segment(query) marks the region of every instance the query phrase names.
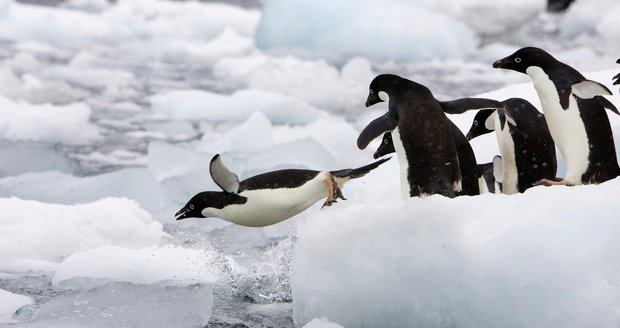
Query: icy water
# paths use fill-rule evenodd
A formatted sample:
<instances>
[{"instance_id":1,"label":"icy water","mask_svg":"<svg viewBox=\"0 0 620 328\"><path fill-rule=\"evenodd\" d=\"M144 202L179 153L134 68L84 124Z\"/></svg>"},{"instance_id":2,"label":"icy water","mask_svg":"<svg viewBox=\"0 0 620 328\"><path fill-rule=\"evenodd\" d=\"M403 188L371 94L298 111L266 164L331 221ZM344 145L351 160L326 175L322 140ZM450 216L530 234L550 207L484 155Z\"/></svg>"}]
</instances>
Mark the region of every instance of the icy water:
<instances>
[{"instance_id":1,"label":"icy water","mask_svg":"<svg viewBox=\"0 0 620 328\"><path fill-rule=\"evenodd\" d=\"M242 88L238 80L222 78L215 74L209 61L195 61L166 57L148 56L149 47L156 48L158 40L148 40L141 44L122 43L122 52L116 40L103 39L80 42L64 42L55 36L43 41L26 35L23 40L1 40L0 59L10 70L1 71L1 77L6 86L16 80L24 86L4 87L3 94L10 98L21 99L33 104L65 105L82 102L87 104L91 110L88 122L94 126L101 137L91 142L72 144L68 142L53 143L29 141L9 141L1 146L17 156L24 149L23 160L30 151L45 155L46 163L41 167L29 169L13 165L11 171L3 172L3 176L16 176L24 172L58 170L82 178L95 177L129 168L145 168L149 166L148 146L156 141L181 147L196 145L212 127L201 120L173 120L153 111L148 98L166 91L191 89L230 94ZM273 230L243 229L234 226L202 227L197 223L180 224L171 220L163 220L165 232L170 235L169 244L205 251L212 260L207 267L218 276L216 284L193 284L185 286L173 286L158 284L136 284L112 281L94 284L90 280L72 279L68 284L52 285L53 273L38 271L19 272L6 277L0 276L0 289L32 297L36 303L22 307L14 317L15 321L10 327L31 327L62 326L67 320L77 326L90 324L93 317L100 318L102 326L129 327L136 316L117 304L128 299L149 299L144 303L127 305L136 311L156 314L144 322L144 326L168 326L165 322L181 311L202 314L189 318L178 318L189 326L199 325L203 317L210 317L207 327L292 327L291 263L296 239L295 225L285 223ZM491 54L479 53L465 60L432 61L423 63L371 62L373 72L397 71L426 85L442 100L474 95L499 88L507 84L506 72L490 71L488 57L495 55ZM508 39L516 44L535 43L557 48L568 47L561 38L553 39L556 16L533 16L528 26L515 33L481 35L481 46ZM357 109L327 108L330 112L352 124L357 124ZM241 0L226 2L254 12L261 10L258 1ZM157 218L172 218L174 212L167 210L150 213ZM45 83L28 85L25 76L31 74ZM21 2L58 6L60 1L28 1ZM173 198L178 205L182 205L184 195ZM11 191L0 190L3 197L12 196ZM344 63L334 61L333 66L339 70ZM63 202L72 203L74 198L66 197ZM366 94L359 94L360 105ZM145 20L156 19L147 13ZM101 307L109 310L95 313ZM163 27L162 34L170 33ZM521 81L517 76L511 81Z\"/></svg>"}]
</instances>

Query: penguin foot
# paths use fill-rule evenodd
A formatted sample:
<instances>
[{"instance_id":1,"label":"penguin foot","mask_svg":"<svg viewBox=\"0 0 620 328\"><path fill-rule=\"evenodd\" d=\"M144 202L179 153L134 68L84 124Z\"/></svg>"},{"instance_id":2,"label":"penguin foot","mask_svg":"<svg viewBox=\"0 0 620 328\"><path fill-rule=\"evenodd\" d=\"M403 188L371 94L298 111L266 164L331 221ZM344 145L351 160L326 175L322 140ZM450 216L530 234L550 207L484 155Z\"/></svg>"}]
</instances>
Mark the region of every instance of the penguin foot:
<instances>
[{"instance_id":1,"label":"penguin foot","mask_svg":"<svg viewBox=\"0 0 620 328\"><path fill-rule=\"evenodd\" d=\"M327 186L328 199L325 201L321 208L323 208L327 206L331 206L332 204L337 202L338 199L346 200L346 199L343 195L341 190L334 178L330 173L327 179L326 178Z\"/></svg>"},{"instance_id":2,"label":"penguin foot","mask_svg":"<svg viewBox=\"0 0 620 328\"><path fill-rule=\"evenodd\" d=\"M534 184L534 186L555 186L559 185L570 186L570 184L565 180L556 181L548 179L541 179Z\"/></svg>"}]
</instances>

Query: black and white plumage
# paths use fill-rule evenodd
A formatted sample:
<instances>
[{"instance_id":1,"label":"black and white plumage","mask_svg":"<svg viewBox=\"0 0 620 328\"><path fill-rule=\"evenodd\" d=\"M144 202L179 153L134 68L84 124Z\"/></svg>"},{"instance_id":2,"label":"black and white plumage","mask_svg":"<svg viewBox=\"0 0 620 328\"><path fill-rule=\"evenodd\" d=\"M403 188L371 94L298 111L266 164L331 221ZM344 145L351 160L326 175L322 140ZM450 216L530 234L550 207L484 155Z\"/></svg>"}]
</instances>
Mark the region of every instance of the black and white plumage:
<instances>
[{"instance_id":1,"label":"black and white plumage","mask_svg":"<svg viewBox=\"0 0 620 328\"><path fill-rule=\"evenodd\" d=\"M468 140L495 131L502 158L502 175L503 193L508 194L523 192L543 179L554 180L557 168L557 162L554 143L549 131L543 114L538 111L530 102L520 98L511 98L501 102L502 106L494 110L490 109L480 110L476 115L467 136Z\"/></svg>"},{"instance_id":2,"label":"black and white plumage","mask_svg":"<svg viewBox=\"0 0 620 328\"><path fill-rule=\"evenodd\" d=\"M206 191L197 194L189 200L187 204L175 214L176 219L216 217L240 225L251 227L259 227L271 225L287 219L305 210L321 199L328 198L322 206L330 206L339 199L344 199L340 188L349 180L363 176L388 160L390 158L383 159L359 168L334 171L321 171L298 169L290 169L268 172L251 177L242 181L226 167L218 153L210 162L210 172L213 179L223 191Z\"/></svg>"},{"instance_id":3,"label":"black and white plumage","mask_svg":"<svg viewBox=\"0 0 620 328\"><path fill-rule=\"evenodd\" d=\"M613 84L616 85L620 84L620 73L619 73L613 77L612 80L614 81ZM620 60L619 58L616 62L616 63L620 64Z\"/></svg>"},{"instance_id":4,"label":"black and white plumage","mask_svg":"<svg viewBox=\"0 0 620 328\"><path fill-rule=\"evenodd\" d=\"M462 188L462 180L454 141L452 137L449 120L445 115L429 89L422 85L393 74L383 74L374 78L370 85L366 106L370 106L380 102L388 102L388 112L370 123L359 135L357 144L360 149L364 149L373 140L390 131L397 156L399 160L401 181L401 195L405 198L434 194L439 194L449 197L454 197Z\"/></svg>"},{"instance_id":5,"label":"black and white plumage","mask_svg":"<svg viewBox=\"0 0 620 328\"><path fill-rule=\"evenodd\" d=\"M461 131L454 123L450 121L450 125L453 138L456 147L458 160L462 178L462 190L455 195L459 196L464 195L472 196L481 194L478 182L477 162L472 148L465 136ZM373 156L376 159L386 155L395 151L391 132L386 132L383 136L381 143L375 152Z\"/></svg>"},{"instance_id":6,"label":"black and white plumage","mask_svg":"<svg viewBox=\"0 0 620 328\"><path fill-rule=\"evenodd\" d=\"M547 125L556 145L566 160L567 171L564 179L559 182L545 180L549 184L564 184L573 185L599 183L615 178L620 174L612 131L605 109L618 113L616 107L601 95L611 95L611 91L600 83L588 80L575 69L557 60L542 49L531 47L526 47L505 58L494 62L493 67L514 70L528 75L532 80L541 102Z\"/></svg>"}]
</instances>

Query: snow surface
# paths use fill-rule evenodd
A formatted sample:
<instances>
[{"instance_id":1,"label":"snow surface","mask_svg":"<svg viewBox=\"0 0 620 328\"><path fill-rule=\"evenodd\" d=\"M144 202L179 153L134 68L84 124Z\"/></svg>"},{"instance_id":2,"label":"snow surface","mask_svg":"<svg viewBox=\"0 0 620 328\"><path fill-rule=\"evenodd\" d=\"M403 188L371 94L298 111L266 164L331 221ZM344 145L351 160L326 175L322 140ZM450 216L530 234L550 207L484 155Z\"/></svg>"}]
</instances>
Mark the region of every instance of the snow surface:
<instances>
[{"instance_id":1,"label":"snow surface","mask_svg":"<svg viewBox=\"0 0 620 328\"><path fill-rule=\"evenodd\" d=\"M10 323L15 322L11 319L12 315L21 307L33 303L33 301L31 297L16 294L0 289L0 324L5 323Z\"/></svg>"},{"instance_id":2,"label":"snow surface","mask_svg":"<svg viewBox=\"0 0 620 328\"><path fill-rule=\"evenodd\" d=\"M438 197L400 201L397 161L391 160L363 178L349 182L342 190L347 199L321 211L319 203L301 214L272 227L249 229L216 219L174 221L174 213L196 192L218 189L207 172L210 159L218 152L242 179L268 171L287 168L329 170L355 167L370 163L378 140L361 152L355 145L360 130L386 110L385 104L364 108L370 80L379 73L396 73L428 86L439 100L478 95L501 100L518 96L540 105L527 75L491 68L491 63L525 45L539 46L615 92L609 99L620 107L617 87L609 84L620 69L615 63L620 53L618 18L620 7L614 0L576 1L566 14L543 13L544 1L433 1L429 0L351 1L282 0L209 2L149 0L68 0L54 6L39 6L8 0L0 2L0 201L0 318L18 327L144 326L313 326L339 327L412 325L482 327L619 327L618 204L619 179L598 186L534 188L518 196L486 195L449 200ZM471 142L479 163L489 162L499 151L492 133ZM464 132L470 127L474 113L449 116ZM616 143L620 144L620 116L609 113ZM560 157L558 175L565 169Z\"/></svg>"}]
</instances>

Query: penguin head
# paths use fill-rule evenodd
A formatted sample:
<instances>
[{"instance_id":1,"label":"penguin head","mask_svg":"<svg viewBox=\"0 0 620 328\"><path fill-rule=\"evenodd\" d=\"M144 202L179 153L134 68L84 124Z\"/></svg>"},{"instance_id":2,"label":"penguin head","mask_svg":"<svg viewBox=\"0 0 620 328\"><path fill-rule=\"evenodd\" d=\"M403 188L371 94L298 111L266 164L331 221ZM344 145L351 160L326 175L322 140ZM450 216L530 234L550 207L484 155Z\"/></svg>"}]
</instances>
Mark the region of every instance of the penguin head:
<instances>
[{"instance_id":1,"label":"penguin head","mask_svg":"<svg viewBox=\"0 0 620 328\"><path fill-rule=\"evenodd\" d=\"M392 137L391 132L386 132L384 134L380 145L375 152L373 156L374 159L377 159L388 154L395 152L395 150Z\"/></svg>"},{"instance_id":2,"label":"penguin head","mask_svg":"<svg viewBox=\"0 0 620 328\"><path fill-rule=\"evenodd\" d=\"M182 208L175 214L176 220L180 220L188 218L203 218L215 216L210 214L222 209L229 205L236 204L242 204L246 202L246 198L233 193L221 192L208 191L204 192L201 192L192 197L183 208Z\"/></svg>"},{"instance_id":3,"label":"penguin head","mask_svg":"<svg viewBox=\"0 0 620 328\"><path fill-rule=\"evenodd\" d=\"M494 68L500 68L514 70L522 73L526 73L527 68L534 66L540 67L543 69L550 63L555 62L555 59L548 53L540 48L532 47L527 47L517 50L516 52L509 56L492 63Z\"/></svg>"},{"instance_id":4,"label":"penguin head","mask_svg":"<svg viewBox=\"0 0 620 328\"><path fill-rule=\"evenodd\" d=\"M389 102L390 96L389 96L392 92L396 90L397 86L401 83L402 78L396 75L390 74L381 74L374 78L371 83L369 87L369 92L366 103L366 107L369 107L377 103L382 102Z\"/></svg>"},{"instance_id":5,"label":"penguin head","mask_svg":"<svg viewBox=\"0 0 620 328\"><path fill-rule=\"evenodd\" d=\"M466 136L466 139L469 141L474 138L491 132L495 130L495 126L494 115L492 115L496 113L496 110L491 109L481 110L475 116L471 127L469 131Z\"/></svg>"}]
</instances>

